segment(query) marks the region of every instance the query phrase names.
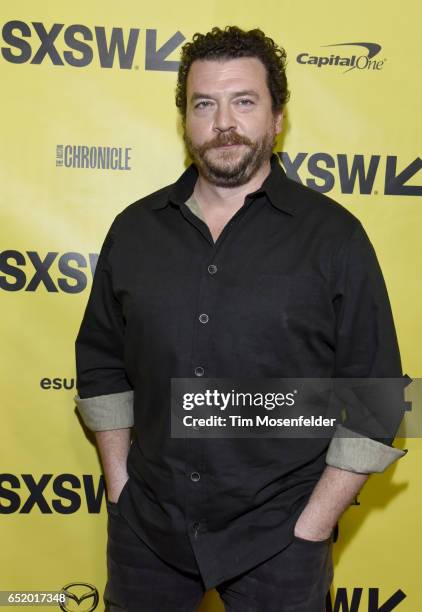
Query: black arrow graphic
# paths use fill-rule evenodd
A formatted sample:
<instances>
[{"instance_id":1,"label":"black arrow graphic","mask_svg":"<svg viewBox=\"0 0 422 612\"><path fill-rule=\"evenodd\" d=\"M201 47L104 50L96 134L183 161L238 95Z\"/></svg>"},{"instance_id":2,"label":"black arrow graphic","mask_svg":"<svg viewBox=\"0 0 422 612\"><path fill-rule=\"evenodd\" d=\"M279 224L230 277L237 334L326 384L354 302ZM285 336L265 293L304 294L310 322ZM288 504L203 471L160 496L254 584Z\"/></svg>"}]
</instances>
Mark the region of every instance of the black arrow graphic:
<instances>
[{"instance_id":1,"label":"black arrow graphic","mask_svg":"<svg viewBox=\"0 0 422 612\"><path fill-rule=\"evenodd\" d=\"M391 195L422 196L422 185L410 186L405 184L408 180L414 176L418 171L422 169L422 158L419 157L414 160L398 174L396 175L397 156L387 156L385 180L385 187L384 191L385 195Z\"/></svg>"},{"instance_id":2,"label":"black arrow graphic","mask_svg":"<svg viewBox=\"0 0 422 612\"><path fill-rule=\"evenodd\" d=\"M369 592L368 611L373 612L390 612L395 608L406 598L406 594L400 589L399 589L386 601L379 608L378 598L379 590L376 588L370 588Z\"/></svg>"},{"instance_id":3,"label":"black arrow graphic","mask_svg":"<svg viewBox=\"0 0 422 612\"><path fill-rule=\"evenodd\" d=\"M179 65L178 61L165 60L185 39L182 33L178 31L166 42L157 50L157 30L147 29L146 32L146 45L145 68L147 70L164 71L173 71L177 72Z\"/></svg>"}]
</instances>

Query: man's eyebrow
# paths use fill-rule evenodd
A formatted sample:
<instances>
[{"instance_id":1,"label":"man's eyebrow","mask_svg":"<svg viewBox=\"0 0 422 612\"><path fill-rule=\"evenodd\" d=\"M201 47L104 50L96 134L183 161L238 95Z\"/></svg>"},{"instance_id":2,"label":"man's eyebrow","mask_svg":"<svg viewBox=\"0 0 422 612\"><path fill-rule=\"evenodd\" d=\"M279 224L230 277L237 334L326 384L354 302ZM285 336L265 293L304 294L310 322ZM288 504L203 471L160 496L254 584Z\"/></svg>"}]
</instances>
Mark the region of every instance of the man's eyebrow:
<instances>
[{"instance_id":1,"label":"man's eyebrow","mask_svg":"<svg viewBox=\"0 0 422 612\"><path fill-rule=\"evenodd\" d=\"M230 97L234 98L244 96L252 96L256 98L259 98L259 94L254 90L240 90L242 91L233 92ZM214 99L214 98L211 94L207 94L198 92L194 92L191 97L191 102L192 102L198 99Z\"/></svg>"},{"instance_id":2,"label":"man's eyebrow","mask_svg":"<svg viewBox=\"0 0 422 612\"><path fill-rule=\"evenodd\" d=\"M198 92L194 92L191 97L191 101L194 101L201 98L202 99L212 99L212 96L209 94L202 93Z\"/></svg>"},{"instance_id":3,"label":"man's eyebrow","mask_svg":"<svg viewBox=\"0 0 422 612\"><path fill-rule=\"evenodd\" d=\"M234 92L232 95L232 97L251 96L258 98L259 98L259 93L254 90L241 90L243 91Z\"/></svg>"}]
</instances>

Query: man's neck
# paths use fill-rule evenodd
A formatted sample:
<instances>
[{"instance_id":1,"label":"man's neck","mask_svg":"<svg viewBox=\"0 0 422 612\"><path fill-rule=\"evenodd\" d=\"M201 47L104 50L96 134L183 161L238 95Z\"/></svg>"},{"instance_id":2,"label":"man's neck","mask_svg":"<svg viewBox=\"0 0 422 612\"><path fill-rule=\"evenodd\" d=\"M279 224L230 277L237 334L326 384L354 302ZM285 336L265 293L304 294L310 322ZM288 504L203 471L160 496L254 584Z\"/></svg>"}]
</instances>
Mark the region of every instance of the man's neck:
<instances>
[{"instance_id":1,"label":"man's neck","mask_svg":"<svg viewBox=\"0 0 422 612\"><path fill-rule=\"evenodd\" d=\"M221 187L213 184L200 174L194 188L194 196L205 215L212 213L219 215L233 215L242 206L247 195L259 189L271 171L271 165L269 159L258 170L248 183L237 187Z\"/></svg>"}]
</instances>

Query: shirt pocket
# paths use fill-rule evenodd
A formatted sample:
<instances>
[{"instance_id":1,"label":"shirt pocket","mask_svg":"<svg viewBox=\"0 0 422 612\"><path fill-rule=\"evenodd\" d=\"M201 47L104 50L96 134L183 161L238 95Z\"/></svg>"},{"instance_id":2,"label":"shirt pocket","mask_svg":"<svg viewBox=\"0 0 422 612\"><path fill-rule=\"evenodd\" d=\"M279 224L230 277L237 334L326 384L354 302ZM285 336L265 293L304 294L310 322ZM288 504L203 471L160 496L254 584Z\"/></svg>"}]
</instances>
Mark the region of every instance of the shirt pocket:
<instances>
[{"instance_id":1,"label":"shirt pocket","mask_svg":"<svg viewBox=\"0 0 422 612\"><path fill-rule=\"evenodd\" d=\"M309 273L291 275L287 283L288 293L283 310L280 314L285 338L292 351L303 352L304 357L311 352L315 355L322 355L326 350L333 351L335 347L335 315L330 295L328 283L323 277Z\"/></svg>"},{"instance_id":2,"label":"shirt pocket","mask_svg":"<svg viewBox=\"0 0 422 612\"><path fill-rule=\"evenodd\" d=\"M334 342L334 314L329 294L328 286L324 278L312 273L296 274L261 274L257 280L256 289L250 303L257 307L258 317L254 317L256 325L268 344L280 340L298 343L303 346L313 338L317 338L329 342Z\"/></svg>"},{"instance_id":3,"label":"shirt pocket","mask_svg":"<svg viewBox=\"0 0 422 612\"><path fill-rule=\"evenodd\" d=\"M289 293L289 276L282 274L260 274L241 282L230 283L220 295L215 337L223 338L226 350L241 363L247 360L268 362L272 360L274 353L281 351L283 327L283 315L286 311Z\"/></svg>"},{"instance_id":4,"label":"shirt pocket","mask_svg":"<svg viewBox=\"0 0 422 612\"><path fill-rule=\"evenodd\" d=\"M324 280L312 274L260 273L246 281L231 283L220 296L217 320L214 325L213 344L215 354L224 371L223 364L231 371L235 371L248 376L302 376L304 371L314 371L313 365L316 360L327 359L325 353L332 354L332 348L327 346L334 343L333 330L330 317L330 305Z\"/></svg>"},{"instance_id":5,"label":"shirt pocket","mask_svg":"<svg viewBox=\"0 0 422 612\"><path fill-rule=\"evenodd\" d=\"M328 316L331 310L331 303L329 297L328 285L322 277L309 273L297 274L288 277L288 281L284 281L288 288L288 293L286 301L286 315L296 318L300 317L309 321L317 318L322 319Z\"/></svg>"}]
</instances>

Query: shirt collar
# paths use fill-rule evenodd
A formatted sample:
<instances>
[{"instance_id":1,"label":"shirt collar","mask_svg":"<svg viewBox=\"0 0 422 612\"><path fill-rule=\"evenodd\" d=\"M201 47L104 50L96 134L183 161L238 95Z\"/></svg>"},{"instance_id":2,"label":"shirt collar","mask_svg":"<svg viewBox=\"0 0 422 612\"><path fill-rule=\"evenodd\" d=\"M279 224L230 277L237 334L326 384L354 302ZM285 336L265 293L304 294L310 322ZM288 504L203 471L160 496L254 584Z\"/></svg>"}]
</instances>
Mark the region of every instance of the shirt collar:
<instances>
[{"instance_id":1,"label":"shirt collar","mask_svg":"<svg viewBox=\"0 0 422 612\"><path fill-rule=\"evenodd\" d=\"M278 155L272 154L270 162L271 164L271 171L259 189L248 195L255 197L264 193L272 205L278 209L291 215L295 215L295 209L288 197L289 185L289 181L284 170L281 165ZM171 186L166 199L155 202L152 208L156 209L160 209L172 203L178 206L186 202L193 192L198 175L197 167L192 163L183 173L175 183Z\"/></svg>"}]
</instances>

